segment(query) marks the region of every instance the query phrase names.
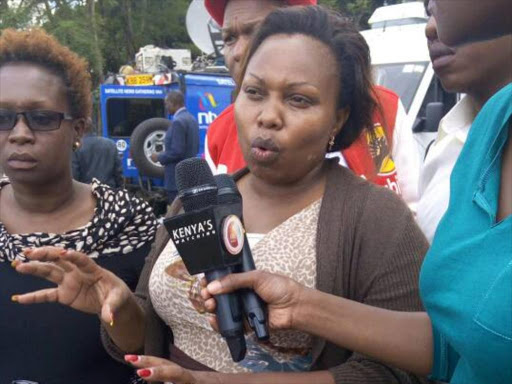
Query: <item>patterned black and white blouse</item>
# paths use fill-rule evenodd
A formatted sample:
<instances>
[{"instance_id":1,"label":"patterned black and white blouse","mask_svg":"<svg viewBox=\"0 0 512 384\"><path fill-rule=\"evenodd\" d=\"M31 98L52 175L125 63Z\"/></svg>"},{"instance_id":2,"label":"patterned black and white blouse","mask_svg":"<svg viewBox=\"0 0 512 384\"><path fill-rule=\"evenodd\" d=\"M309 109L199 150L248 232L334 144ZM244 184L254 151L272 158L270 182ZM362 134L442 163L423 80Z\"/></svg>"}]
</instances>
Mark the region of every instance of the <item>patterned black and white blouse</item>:
<instances>
[{"instance_id":1,"label":"patterned black and white blouse","mask_svg":"<svg viewBox=\"0 0 512 384\"><path fill-rule=\"evenodd\" d=\"M91 185L93 195L97 201L94 215L90 222L84 226L67 232L63 234L39 233L21 234L9 234L1 221L0 224L0 263L6 261L10 262L16 259L24 260L23 249L36 247L55 246L82 252L93 258L112 255L129 254L153 241L156 231L157 223L151 207L144 201L129 195L127 191L122 189L116 190L94 179ZM3 178L0 182L0 190L10 182Z\"/></svg>"},{"instance_id":2,"label":"patterned black and white blouse","mask_svg":"<svg viewBox=\"0 0 512 384\"><path fill-rule=\"evenodd\" d=\"M62 384L83 382L99 384L124 383L128 384L139 383L131 368L111 358L104 349L100 337L98 317L49 303L23 307L10 301L11 295L50 288L55 285L47 280L17 273L8 263L15 259L25 260L22 249L31 247L56 246L83 252L93 258L97 264L115 274L134 290L156 232L156 219L149 205L138 198L132 197L124 190L115 190L94 180L90 188L96 200L96 207L91 221L80 228L71 230L63 234L34 233L26 234L10 234L0 221L0 309L0 380L1 384L16 379L29 379L36 382ZM0 191L9 181L0 179Z\"/></svg>"}]
</instances>

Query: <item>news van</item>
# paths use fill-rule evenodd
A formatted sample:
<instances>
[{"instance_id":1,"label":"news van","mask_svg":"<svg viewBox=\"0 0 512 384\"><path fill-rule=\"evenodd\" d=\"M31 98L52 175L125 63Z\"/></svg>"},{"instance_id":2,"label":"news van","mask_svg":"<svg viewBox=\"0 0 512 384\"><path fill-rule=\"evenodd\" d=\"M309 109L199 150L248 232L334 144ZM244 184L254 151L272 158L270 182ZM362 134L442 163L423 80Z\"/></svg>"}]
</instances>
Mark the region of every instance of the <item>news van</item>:
<instances>
[{"instance_id":1,"label":"news van","mask_svg":"<svg viewBox=\"0 0 512 384\"><path fill-rule=\"evenodd\" d=\"M232 92L234 88L234 81L227 75L203 73L183 73L174 74L175 78L171 83L163 85L132 85L104 84L100 86L100 105L103 136L109 138L115 142L122 161L124 178L133 184L137 184L139 179L145 177L152 178L151 183L157 186L162 185L164 170L160 164L151 160L151 153L163 151L165 134L171 123L172 117L167 114L164 103L165 97L170 90L181 90L185 97L185 105L188 110L198 121L200 130L200 149L198 156L204 156L204 143L208 127L211 123L231 102ZM131 76L148 76L143 74Z\"/></svg>"},{"instance_id":2,"label":"news van","mask_svg":"<svg viewBox=\"0 0 512 384\"><path fill-rule=\"evenodd\" d=\"M434 73L428 51L425 30L428 19L425 11L423 2L411 2L377 8L369 19L370 29L361 32L365 38L370 48L374 77L376 83L392 90L399 95L404 106L407 116L405 122L407 128L412 130L418 146L419 156L423 159L428 146L436 136L439 122L446 112L453 107L457 100L457 95L445 92Z\"/></svg>"}]
</instances>

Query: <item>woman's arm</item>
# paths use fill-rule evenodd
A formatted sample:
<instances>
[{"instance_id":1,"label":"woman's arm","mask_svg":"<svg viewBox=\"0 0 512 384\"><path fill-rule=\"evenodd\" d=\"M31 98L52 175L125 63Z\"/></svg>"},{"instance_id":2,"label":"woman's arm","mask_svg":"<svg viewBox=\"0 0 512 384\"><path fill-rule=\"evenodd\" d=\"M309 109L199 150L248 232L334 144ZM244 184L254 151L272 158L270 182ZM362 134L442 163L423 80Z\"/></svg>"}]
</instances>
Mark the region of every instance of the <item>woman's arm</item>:
<instances>
[{"instance_id":1,"label":"woman's arm","mask_svg":"<svg viewBox=\"0 0 512 384\"><path fill-rule=\"evenodd\" d=\"M102 323L101 331L102 341L105 348L110 355L119 361L123 361L123 356L127 353L141 353L144 348L146 333L146 325L147 307L151 305L149 295L149 280L153 267L162 249L156 245L165 244L166 230L162 225L157 231L155 240L151 246L151 250L146 258L142 271L139 278L133 299L139 310L135 313L124 312L117 315L115 321L115 326L111 327L108 323ZM130 328L130 324L132 317L137 324L137 329L133 328L130 330L133 332L132 337L139 339L128 344L125 334Z\"/></svg>"},{"instance_id":2,"label":"woman's arm","mask_svg":"<svg viewBox=\"0 0 512 384\"><path fill-rule=\"evenodd\" d=\"M103 320L103 316L101 316L102 322L102 328L106 333L111 342L105 344L105 346L113 344L118 348L115 348L126 353L132 353L142 350L144 344L145 330L145 315L143 310L132 293L130 296L113 314L111 322L107 323Z\"/></svg>"},{"instance_id":3,"label":"woman's arm","mask_svg":"<svg viewBox=\"0 0 512 384\"><path fill-rule=\"evenodd\" d=\"M153 267L159 256L170 238L164 225L160 225L156 231L156 235L151 245L150 252L146 258L135 290L134 299L142 313L134 315L137 316L142 316L142 323L138 320L139 324L143 326L137 330L137 335L141 338L137 343L133 343L131 348L127 350L126 346L121 339L123 330L117 335L115 330L110 328L108 324L103 323L101 329L102 342L105 348L111 356L120 361L124 361L124 355L127 353L142 353L149 340L150 344L157 337L156 343L166 343L164 334L166 326L154 313L149 295L149 281ZM166 217L170 217L179 213L182 207L181 203L178 199L173 202ZM131 318L127 317L128 322ZM117 320L115 328L117 327Z\"/></svg>"},{"instance_id":4,"label":"woman's arm","mask_svg":"<svg viewBox=\"0 0 512 384\"><path fill-rule=\"evenodd\" d=\"M252 288L268 305L270 326L274 329L297 329L325 339L333 343L420 375L425 375L430 372L432 364L432 332L429 318L425 312L400 312L370 306L304 287L287 277L260 271L228 275L224 279L210 283L203 295L207 300L205 304L210 312L215 308L214 299L208 297L215 294L228 293L243 288Z\"/></svg>"},{"instance_id":5,"label":"woman's arm","mask_svg":"<svg viewBox=\"0 0 512 384\"><path fill-rule=\"evenodd\" d=\"M254 373L232 374L213 372L207 372L191 371L183 368L167 360L161 358L149 356L127 355L124 359L138 369L137 374L146 380L151 381L159 381L166 382L171 381L176 384L309 384L313 383L318 384L335 384L333 376L328 371L324 371L300 373Z\"/></svg>"},{"instance_id":6,"label":"woman's arm","mask_svg":"<svg viewBox=\"0 0 512 384\"><path fill-rule=\"evenodd\" d=\"M302 288L300 302L297 306L292 322L292 327L325 339L333 343L382 361L386 363L423 376L430 373L432 365L432 331L429 316L424 312L400 312L370 306L306 288Z\"/></svg>"},{"instance_id":7,"label":"woman's arm","mask_svg":"<svg viewBox=\"0 0 512 384\"><path fill-rule=\"evenodd\" d=\"M223 384L309 384L313 383L318 384L335 384L333 376L327 371L319 371L317 372L293 373L263 373L231 374L218 374L216 383Z\"/></svg>"},{"instance_id":8,"label":"woman's arm","mask_svg":"<svg viewBox=\"0 0 512 384\"><path fill-rule=\"evenodd\" d=\"M229 292L242 288L253 288L268 305L270 327L276 329L297 328L355 352L346 363L330 369L338 382L343 382L343 377L358 375L357 382L363 382L366 377L379 377L381 382L410 382L411 378L398 379L392 366L423 375L429 373L432 362L432 330L428 316L421 312L422 308L418 293L418 274L423 256L429 246L406 206L393 193L375 190L368 200L369 205L361 217L355 241L351 248L357 255L348 263L343 264L342 268L349 277L347 290L350 294L350 300L303 287L291 279L258 271L245 274L233 274L208 286L208 292L204 292L205 304L209 311L214 309L216 301L207 295ZM359 367L348 367L359 362Z\"/></svg>"}]
</instances>

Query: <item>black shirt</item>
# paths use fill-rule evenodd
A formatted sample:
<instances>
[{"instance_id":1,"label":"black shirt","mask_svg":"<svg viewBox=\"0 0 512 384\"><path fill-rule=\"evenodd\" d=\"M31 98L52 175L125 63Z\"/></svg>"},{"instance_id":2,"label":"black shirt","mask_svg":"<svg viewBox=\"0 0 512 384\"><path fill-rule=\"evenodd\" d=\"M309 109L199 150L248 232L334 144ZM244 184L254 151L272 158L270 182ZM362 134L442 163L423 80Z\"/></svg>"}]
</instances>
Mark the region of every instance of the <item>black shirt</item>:
<instances>
[{"instance_id":1,"label":"black shirt","mask_svg":"<svg viewBox=\"0 0 512 384\"><path fill-rule=\"evenodd\" d=\"M52 283L35 277L18 274L10 265L13 258L22 259L21 250L28 246L57 245L72 249L80 248L83 252L93 256L98 264L114 273L124 280L133 291L154 237L156 226L155 219L146 203L128 196L125 191L116 191L94 182L92 190L98 202L95 214L91 222L86 226L62 235L35 234L27 235L10 235L0 221L0 384L7 384L16 379L32 380L42 384L128 384L134 375L134 369L111 358L104 349L100 337L100 322L97 316L83 313L61 305L52 303L45 304L21 305L10 300L12 295L53 287Z\"/></svg>"}]
</instances>

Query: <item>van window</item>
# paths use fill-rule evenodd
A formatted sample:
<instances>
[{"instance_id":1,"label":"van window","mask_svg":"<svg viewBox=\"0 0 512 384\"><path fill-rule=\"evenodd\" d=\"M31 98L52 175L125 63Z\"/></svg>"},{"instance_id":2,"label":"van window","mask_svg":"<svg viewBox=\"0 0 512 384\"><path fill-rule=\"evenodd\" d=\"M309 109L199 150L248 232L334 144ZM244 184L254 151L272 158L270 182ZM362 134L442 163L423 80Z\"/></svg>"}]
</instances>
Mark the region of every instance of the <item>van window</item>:
<instances>
[{"instance_id":1,"label":"van window","mask_svg":"<svg viewBox=\"0 0 512 384\"><path fill-rule=\"evenodd\" d=\"M390 89L398 94L407 112L409 111L415 95L428 65L428 62L419 62L415 63L403 63L379 65L373 65L374 79L375 83Z\"/></svg>"},{"instance_id":2,"label":"van window","mask_svg":"<svg viewBox=\"0 0 512 384\"><path fill-rule=\"evenodd\" d=\"M121 98L109 98L106 103L107 115L107 125L109 137L130 137L134 129L142 122L148 119L156 117L165 117L165 110L164 99L160 98L129 99Z\"/></svg>"}]
</instances>

